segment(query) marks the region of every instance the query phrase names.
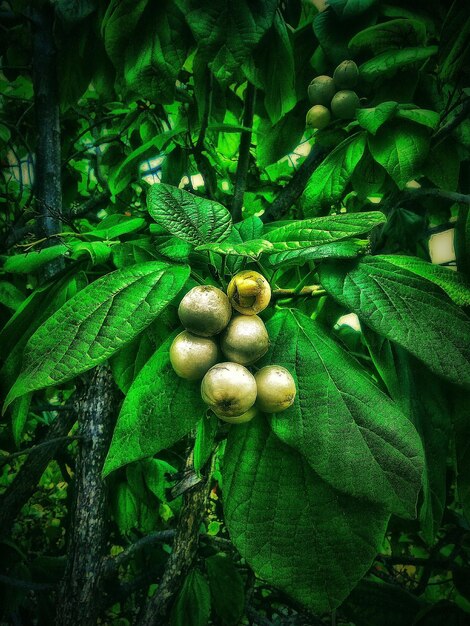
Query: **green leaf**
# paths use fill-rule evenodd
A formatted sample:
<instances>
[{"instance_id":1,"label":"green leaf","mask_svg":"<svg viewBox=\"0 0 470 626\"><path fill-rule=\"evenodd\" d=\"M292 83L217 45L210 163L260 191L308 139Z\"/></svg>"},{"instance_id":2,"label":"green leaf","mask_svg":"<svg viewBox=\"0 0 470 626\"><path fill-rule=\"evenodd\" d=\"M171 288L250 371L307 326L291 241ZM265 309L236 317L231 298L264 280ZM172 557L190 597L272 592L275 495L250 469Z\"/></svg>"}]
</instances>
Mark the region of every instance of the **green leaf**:
<instances>
[{"instance_id":1,"label":"green leaf","mask_svg":"<svg viewBox=\"0 0 470 626\"><path fill-rule=\"evenodd\" d=\"M281 242L272 244L275 251L266 253L266 261L271 266L282 266L286 263L302 265L310 261L315 261L327 258L353 258L366 253L370 245L368 240L349 240L318 245L313 245L308 242ZM278 251L281 247L285 250Z\"/></svg>"},{"instance_id":2,"label":"green leaf","mask_svg":"<svg viewBox=\"0 0 470 626\"><path fill-rule=\"evenodd\" d=\"M375 136L369 135L368 141L370 150L373 157L378 163L382 165L398 186L401 189L418 174L420 167L428 156L430 143L430 136L428 131L423 127L404 120L394 120L378 130Z\"/></svg>"},{"instance_id":3,"label":"green leaf","mask_svg":"<svg viewBox=\"0 0 470 626\"><path fill-rule=\"evenodd\" d=\"M428 157L423 166L423 172L428 179L437 187L451 191L457 191L460 171L460 159L457 144L452 138L449 138L439 143L439 148L435 150L430 150Z\"/></svg>"},{"instance_id":4,"label":"green leaf","mask_svg":"<svg viewBox=\"0 0 470 626\"><path fill-rule=\"evenodd\" d=\"M14 273L31 273L36 271L46 264L63 255L69 251L69 247L64 244L60 244L41 249L38 251L31 251L26 253L10 256L6 261L4 265L5 272Z\"/></svg>"},{"instance_id":5,"label":"green leaf","mask_svg":"<svg viewBox=\"0 0 470 626\"><path fill-rule=\"evenodd\" d=\"M431 110L416 108L412 109L408 108L400 108L396 114L397 118L405 119L432 129L432 130L436 130L439 125L440 117L439 113Z\"/></svg>"},{"instance_id":6,"label":"green leaf","mask_svg":"<svg viewBox=\"0 0 470 626\"><path fill-rule=\"evenodd\" d=\"M205 560L211 594L211 598L213 609L225 626L236 626L240 621L243 616L245 607L245 601L244 582L238 570L235 566L231 558L219 554L210 557Z\"/></svg>"},{"instance_id":7,"label":"green leaf","mask_svg":"<svg viewBox=\"0 0 470 626\"><path fill-rule=\"evenodd\" d=\"M103 362L147 327L183 287L189 275L189 267L171 266L165 263L151 262L112 272L100 278L77 294L41 325L25 346L22 372L8 395L5 405L27 392L64 382Z\"/></svg>"},{"instance_id":8,"label":"green leaf","mask_svg":"<svg viewBox=\"0 0 470 626\"><path fill-rule=\"evenodd\" d=\"M116 68L121 72L123 69L126 46L135 34L135 28L149 0L111 0L107 7L101 26L101 30L104 41L106 52Z\"/></svg>"},{"instance_id":9,"label":"green leaf","mask_svg":"<svg viewBox=\"0 0 470 626\"><path fill-rule=\"evenodd\" d=\"M453 399L451 416L454 430L455 444L455 455L458 497L462 507L466 519L470 520L470 448L469 444L470 438L470 405L468 401L468 393L460 390L455 390L452 394Z\"/></svg>"},{"instance_id":10,"label":"green leaf","mask_svg":"<svg viewBox=\"0 0 470 626\"><path fill-rule=\"evenodd\" d=\"M384 168L375 161L367 149L355 169L351 179L351 183L354 190L361 198L366 198L370 195L381 192L386 183L388 176Z\"/></svg>"},{"instance_id":11,"label":"green leaf","mask_svg":"<svg viewBox=\"0 0 470 626\"><path fill-rule=\"evenodd\" d=\"M329 611L338 606L367 571L377 552L385 531L388 517L382 508L363 499L356 499L337 491L320 478L298 452L281 442L269 428L262 415L248 424L241 425L230 431L222 466L224 506L226 522L232 542L260 578L281 589L316 613Z\"/></svg>"},{"instance_id":12,"label":"green leaf","mask_svg":"<svg viewBox=\"0 0 470 626\"><path fill-rule=\"evenodd\" d=\"M277 7L277 0L238 0L235 11L232 3L227 0L215 3L210 0L189 0L186 15L187 22L198 44L198 54L201 58L201 62L208 64L220 82L227 82L245 61L266 32L272 25Z\"/></svg>"},{"instance_id":13,"label":"green leaf","mask_svg":"<svg viewBox=\"0 0 470 626\"><path fill-rule=\"evenodd\" d=\"M237 244L261 238L263 234L264 228L263 223L259 217L253 215L234 225L230 234L225 241ZM227 257L226 262L226 269L231 275L235 274L242 269L243 264L243 260L242 256L232 255Z\"/></svg>"},{"instance_id":14,"label":"green leaf","mask_svg":"<svg viewBox=\"0 0 470 626\"><path fill-rule=\"evenodd\" d=\"M167 502L166 490L175 483L171 479L171 475L175 475L177 472L176 468L165 461L161 459L152 458L150 459L146 459L140 462L143 469L143 475L146 486L161 502Z\"/></svg>"},{"instance_id":15,"label":"green leaf","mask_svg":"<svg viewBox=\"0 0 470 626\"><path fill-rule=\"evenodd\" d=\"M372 211L361 213L346 213L302 220L297 220L269 231L264 237L270 242L299 241L308 242L312 245L318 245L332 242L367 233L377 226L384 223L386 219L385 215L379 211Z\"/></svg>"},{"instance_id":16,"label":"green leaf","mask_svg":"<svg viewBox=\"0 0 470 626\"><path fill-rule=\"evenodd\" d=\"M328 5L331 6L338 16L343 19L349 19L365 12L377 3L377 0L329 0Z\"/></svg>"},{"instance_id":17,"label":"green leaf","mask_svg":"<svg viewBox=\"0 0 470 626\"><path fill-rule=\"evenodd\" d=\"M412 422L419 433L423 443L425 458L425 469L423 477L423 498L419 516L423 534L429 544L432 545L440 528L445 507L446 493L446 469L450 438L449 397L443 382L428 370L418 361L401 348L365 327L364 336L374 363L392 398Z\"/></svg>"},{"instance_id":18,"label":"green leaf","mask_svg":"<svg viewBox=\"0 0 470 626\"><path fill-rule=\"evenodd\" d=\"M263 168L277 161L294 150L298 145L301 140L305 127L305 107L303 101L283 116L274 126L270 121L261 119L257 135L257 159L259 167Z\"/></svg>"},{"instance_id":19,"label":"green leaf","mask_svg":"<svg viewBox=\"0 0 470 626\"><path fill-rule=\"evenodd\" d=\"M217 202L196 196L186 191L164 184L157 184L152 186L149 192L147 201L149 213L156 222L165 228L172 234L192 244L199 245L212 242L220 242L228 236L232 227L231 216L227 209Z\"/></svg>"},{"instance_id":20,"label":"green leaf","mask_svg":"<svg viewBox=\"0 0 470 626\"><path fill-rule=\"evenodd\" d=\"M211 454L215 441L215 437L218 430L219 420L213 415L203 417L199 420L196 431L196 436L194 446L194 468L198 473L208 460Z\"/></svg>"},{"instance_id":21,"label":"green leaf","mask_svg":"<svg viewBox=\"0 0 470 626\"><path fill-rule=\"evenodd\" d=\"M394 75L399 70L424 61L437 53L438 46L428 46L426 47L419 47L405 48L394 51L387 51L380 54L362 64L359 69L361 77L365 80L369 81Z\"/></svg>"},{"instance_id":22,"label":"green leaf","mask_svg":"<svg viewBox=\"0 0 470 626\"><path fill-rule=\"evenodd\" d=\"M28 393L14 401L11 406L12 429L13 439L15 444L18 448L22 439L28 416L32 397L32 393Z\"/></svg>"},{"instance_id":23,"label":"green leaf","mask_svg":"<svg viewBox=\"0 0 470 626\"><path fill-rule=\"evenodd\" d=\"M344 140L329 154L311 176L300 200L303 211L306 216L314 214L322 208L329 208L340 201L356 166L363 155L366 145L366 133L362 132Z\"/></svg>"},{"instance_id":24,"label":"green leaf","mask_svg":"<svg viewBox=\"0 0 470 626\"><path fill-rule=\"evenodd\" d=\"M320 268L320 279L323 286L338 302L357 314L361 321L380 334L400 345L426 364L434 373L460 385L470 386L470 349L468 339L470 331L470 319L442 293L441 289L428 281L408 271L376 257L366 257L357 264L333 261L325 262Z\"/></svg>"},{"instance_id":25,"label":"green leaf","mask_svg":"<svg viewBox=\"0 0 470 626\"><path fill-rule=\"evenodd\" d=\"M158 349L142 368L128 392L121 409L103 471L105 476L122 466L140 459L152 456L162 450L170 447L196 426L197 422L206 413L206 407L201 398L200 391L200 382L189 382L176 375L169 360L169 350L174 337L172 336Z\"/></svg>"},{"instance_id":26,"label":"green leaf","mask_svg":"<svg viewBox=\"0 0 470 626\"><path fill-rule=\"evenodd\" d=\"M210 595L209 586L205 578L198 569L193 569L187 576L171 611L170 620L170 626L207 626L210 614L210 604L211 600Z\"/></svg>"},{"instance_id":27,"label":"green leaf","mask_svg":"<svg viewBox=\"0 0 470 626\"><path fill-rule=\"evenodd\" d=\"M451 82L454 80L459 80L459 73L463 67L468 66L468 62L470 53L470 17L466 3L461 1L457 1L452 3L441 30L438 60L438 70L441 81L446 82Z\"/></svg>"},{"instance_id":28,"label":"green leaf","mask_svg":"<svg viewBox=\"0 0 470 626\"><path fill-rule=\"evenodd\" d=\"M106 240L115 239L123 235L138 231L146 225L145 219L138 217L128 217L117 214L113 214L104 218L93 230L84 233L82 233L88 237Z\"/></svg>"},{"instance_id":29,"label":"green leaf","mask_svg":"<svg viewBox=\"0 0 470 626\"><path fill-rule=\"evenodd\" d=\"M281 310L266 323L271 342L271 349L260 363L260 367L275 363L285 366L296 378L297 398L291 408L270 418L272 430L283 442L297 450L321 478L333 487L354 497L364 498L388 508L391 512L412 517L416 512L417 496L420 488L423 465L421 444L415 429L394 403L374 385L363 369L312 320L299 312Z\"/></svg>"},{"instance_id":30,"label":"green leaf","mask_svg":"<svg viewBox=\"0 0 470 626\"><path fill-rule=\"evenodd\" d=\"M449 268L430 263L420 258L402 255L381 255L374 258L381 259L387 262L407 270L432 282L440 287L454 302L460 306L470 306L470 282L466 279L464 275Z\"/></svg>"},{"instance_id":31,"label":"green leaf","mask_svg":"<svg viewBox=\"0 0 470 626\"><path fill-rule=\"evenodd\" d=\"M458 269L468 278L470 278L470 211L468 205L460 205L459 210L458 217L455 228L455 244L457 263Z\"/></svg>"},{"instance_id":32,"label":"green leaf","mask_svg":"<svg viewBox=\"0 0 470 626\"><path fill-rule=\"evenodd\" d=\"M395 19L382 22L358 32L349 42L349 48L355 55L370 54L375 56L383 52L393 49L400 49L424 44L426 39L426 27L422 22L416 19Z\"/></svg>"},{"instance_id":33,"label":"green leaf","mask_svg":"<svg viewBox=\"0 0 470 626\"><path fill-rule=\"evenodd\" d=\"M274 245L270 242L262 239L256 239L250 241L239 243L233 243L226 241L214 244L205 244L197 247L196 250L207 250L224 255L233 255L258 259L263 252L273 249Z\"/></svg>"},{"instance_id":34,"label":"green leaf","mask_svg":"<svg viewBox=\"0 0 470 626\"><path fill-rule=\"evenodd\" d=\"M83 258L85 256L89 256L93 265L105 264L113 252L111 246L103 242L97 241L95 242L74 242L69 244L70 257L73 259Z\"/></svg>"},{"instance_id":35,"label":"green leaf","mask_svg":"<svg viewBox=\"0 0 470 626\"><path fill-rule=\"evenodd\" d=\"M62 20L70 24L74 24L79 22L95 11L97 5L96 0L79 0L78 2L75 0L57 0L54 4L54 9L57 16Z\"/></svg>"},{"instance_id":36,"label":"green leaf","mask_svg":"<svg viewBox=\"0 0 470 626\"><path fill-rule=\"evenodd\" d=\"M121 532L125 534L138 526L139 510L139 504L133 492L127 483L121 482L112 490L111 505L113 516Z\"/></svg>"},{"instance_id":37,"label":"green leaf","mask_svg":"<svg viewBox=\"0 0 470 626\"><path fill-rule=\"evenodd\" d=\"M384 102L373 108L358 109L357 114L357 120L362 127L372 134L375 135L378 129L387 121L394 116L399 104L391 101L392 102Z\"/></svg>"},{"instance_id":38,"label":"green leaf","mask_svg":"<svg viewBox=\"0 0 470 626\"><path fill-rule=\"evenodd\" d=\"M15 310L20 306L25 299L23 292L21 291L11 283L4 281L0 281L0 304L9 308Z\"/></svg>"}]
</instances>

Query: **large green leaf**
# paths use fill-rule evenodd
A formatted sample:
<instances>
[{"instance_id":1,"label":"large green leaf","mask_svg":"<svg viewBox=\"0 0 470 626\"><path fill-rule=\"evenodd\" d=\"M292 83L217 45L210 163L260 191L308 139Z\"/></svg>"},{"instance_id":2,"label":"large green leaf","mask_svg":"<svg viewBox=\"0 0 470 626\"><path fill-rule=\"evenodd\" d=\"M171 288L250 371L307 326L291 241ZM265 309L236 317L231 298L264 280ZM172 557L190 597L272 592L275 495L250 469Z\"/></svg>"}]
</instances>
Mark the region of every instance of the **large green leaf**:
<instances>
[{"instance_id":1,"label":"large green leaf","mask_svg":"<svg viewBox=\"0 0 470 626\"><path fill-rule=\"evenodd\" d=\"M229 235L232 227L231 215L224 206L214 201L196 196L184 190L164 184L155 184L150 189L147 201L149 213L155 221L174 235L190 243L198 245L221 241Z\"/></svg>"},{"instance_id":2,"label":"large green leaf","mask_svg":"<svg viewBox=\"0 0 470 626\"><path fill-rule=\"evenodd\" d=\"M459 390L453 393L452 402L452 416L455 439L455 458L457 474L457 485L458 497L462 507L466 519L470 521L470 404L468 400L468 393Z\"/></svg>"},{"instance_id":3,"label":"large green leaf","mask_svg":"<svg viewBox=\"0 0 470 626\"><path fill-rule=\"evenodd\" d=\"M460 158L457 144L453 138L448 138L439 143L439 148L430 151L427 159L423 165L423 172L428 179L437 187L451 191L457 191L459 182L460 164Z\"/></svg>"},{"instance_id":4,"label":"large green leaf","mask_svg":"<svg viewBox=\"0 0 470 626\"><path fill-rule=\"evenodd\" d=\"M263 168L277 161L294 150L298 145L301 140L305 127L305 109L304 102L301 102L285 115L274 125L270 121L262 119L258 128L257 139L257 160L259 167Z\"/></svg>"},{"instance_id":5,"label":"large green leaf","mask_svg":"<svg viewBox=\"0 0 470 626\"><path fill-rule=\"evenodd\" d=\"M426 47L417 47L388 51L384 52L364 63L359 68L361 77L366 80L374 80L378 78L384 78L394 74L399 70L413 64L421 63L437 53L438 46L428 46Z\"/></svg>"},{"instance_id":6,"label":"large green leaf","mask_svg":"<svg viewBox=\"0 0 470 626\"><path fill-rule=\"evenodd\" d=\"M373 157L378 163L382 165L395 182L401 189L418 174L420 167L428 155L430 143L430 132L421 126L405 120L392 120L378 130L375 136L369 135L368 140L370 150Z\"/></svg>"},{"instance_id":7,"label":"large green leaf","mask_svg":"<svg viewBox=\"0 0 470 626\"><path fill-rule=\"evenodd\" d=\"M459 208L458 218L455 229L455 246L458 269L468 278L470 278L470 211L468 205L461 205Z\"/></svg>"},{"instance_id":8,"label":"large green leaf","mask_svg":"<svg viewBox=\"0 0 470 626\"><path fill-rule=\"evenodd\" d=\"M376 257L366 257L358 263L327 261L320 268L320 279L323 286L338 302L357 314L362 321L378 333L397 343L428 365L433 372L457 384L470 386L470 320L437 286L405 269Z\"/></svg>"},{"instance_id":9,"label":"large green leaf","mask_svg":"<svg viewBox=\"0 0 470 626\"><path fill-rule=\"evenodd\" d=\"M313 245L308 242L279 242L273 244L273 251L266 254L266 261L271 266L282 266L287 263L299 265L302 265L310 261L315 261L327 258L353 258L366 253L370 245L368 240L355 240L350 240L334 242L318 245Z\"/></svg>"},{"instance_id":10,"label":"large green leaf","mask_svg":"<svg viewBox=\"0 0 470 626\"><path fill-rule=\"evenodd\" d=\"M129 390L121 409L103 471L105 476L122 466L143 458L151 456L162 450L170 447L192 429L207 410L200 396L200 382L189 382L177 376L172 367L169 358L169 350L174 337L170 337L143 366Z\"/></svg>"},{"instance_id":11,"label":"large green leaf","mask_svg":"<svg viewBox=\"0 0 470 626\"><path fill-rule=\"evenodd\" d=\"M216 554L206 559L206 567L208 575L213 607L215 611L222 621L225 626L236 626L240 621L243 615L245 606L245 601L244 582L238 570L235 566L231 558L220 554Z\"/></svg>"},{"instance_id":12,"label":"large green leaf","mask_svg":"<svg viewBox=\"0 0 470 626\"><path fill-rule=\"evenodd\" d=\"M133 36L135 36L135 28L149 0L111 0L107 7L106 12L102 21L101 29L107 54L117 69L122 71L123 67L126 46Z\"/></svg>"},{"instance_id":13,"label":"large green leaf","mask_svg":"<svg viewBox=\"0 0 470 626\"><path fill-rule=\"evenodd\" d=\"M391 397L412 422L420 434L425 454L425 469L423 477L423 499L420 511L420 520L423 534L431 546L441 525L446 499L446 468L450 437L451 423L449 419L449 407L450 401L445 384L418 361L401 348L365 327L364 336L375 365Z\"/></svg>"},{"instance_id":14,"label":"large green leaf","mask_svg":"<svg viewBox=\"0 0 470 626\"><path fill-rule=\"evenodd\" d=\"M349 19L365 12L377 3L377 0L329 0L328 5L332 7L339 17L343 19Z\"/></svg>"},{"instance_id":15,"label":"large green leaf","mask_svg":"<svg viewBox=\"0 0 470 626\"><path fill-rule=\"evenodd\" d=\"M398 107L398 103L391 101L387 102L384 102L373 108L358 109L357 114L357 120L362 127L372 134L375 135L378 129L388 120L393 117Z\"/></svg>"},{"instance_id":16,"label":"large green leaf","mask_svg":"<svg viewBox=\"0 0 470 626\"><path fill-rule=\"evenodd\" d=\"M13 273L29 273L34 272L41 268L42 266L67 253L70 248L64 244L59 244L36 251L33 251L8 257L3 268L6 272Z\"/></svg>"},{"instance_id":17,"label":"large green leaf","mask_svg":"<svg viewBox=\"0 0 470 626\"><path fill-rule=\"evenodd\" d=\"M379 211L371 211L362 213L348 213L295 221L271 230L265 235L265 239L271 242L280 242L299 241L308 242L312 245L318 245L352 237L367 233L377 226L384 223L386 219L385 215Z\"/></svg>"},{"instance_id":18,"label":"large green leaf","mask_svg":"<svg viewBox=\"0 0 470 626\"><path fill-rule=\"evenodd\" d=\"M170 626L206 626L209 620L211 604L210 592L208 582L199 570L193 569L186 577L184 583L172 608L170 618Z\"/></svg>"},{"instance_id":19,"label":"large green leaf","mask_svg":"<svg viewBox=\"0 0 470 626\"><path fill-rule=\"evenodd\" d=\"M362 132L346 139L330 153L313 173L301 197L300 202L305 216L314 215L322 208L328 208L339 202L353 173L356 166L363 155L366 145L366 133Z\"/></svg>"},{"instance_id":20,"label":"large green leaf","mask_svg":"<svg viewBox=\"0 0 470 626\"><path fill-rule=\"evenodd\" d=\"M426 27L421 21L414 19L395 19L382 22L358 32L349 42L349 48L355 55L368 54L377 55L388 50L404 48L424 44L426 37Z\"/></svg>"},{"instance_id":21,"label":"large green leaf","mask_svg":"<svg viewBox=\"0 0 470 626\"><path fill-rule=\"evenodd\" d=\"M346 495L334 489L319 477L300 454L280 441L269 428L262 415L248 424L238 426L230 431L224 456L222 470L225 519L232 541L240 553L253 568L258 576L286 592L295 599L316 612L330 611L339 605L370 567L385 532L388 514L378 505Z\"/></svg>"},{"instance_id":22,"label":"large green leaf","mask_svg":"<svg viewBox=\"0 0 470 626\"><path fill-rule=\"evenodd\" d=\"M433 130L436 130L439 125L440 117L439 113L432 110L424 109L420 108L402 107L396 113L397 118L405 119L424 126Z\"/></svg>"},{"instance_id":23,"label":"large green leaf","mask_svg":"<svg viewBox=\"0 0 470 626\"><path fill-rule=\"evenodd\" d=\"M259 217L253 215L234 225L230 234L225 241L238 244L261 238L263 234L264 226ZM226 270L232 274L234 274L241 270L243 265L243 258L233 255L228 257L226 263Z\"/></svg>"},{"instance_id":24,"label":"large green leaf","mask_svg":"<svg viewBox=\"0 0 470 626\"><path fill-rule=\"evenodd\" d=\"M459 78L459 73L463 67L468 66L468 62L470 57L470 16L468 10L468 6L465 0L457 0L452 2L449 11L443 24L440 39L439 52L438 56L439 62L439 74L442 81L449 82Z\"/></svg>"},{"instance_id":25,"label":"large green leaf","mask_svg":"<svg viewBox=\"0 0 470 626\"><path fill-rule=\"evenodd\" d=\"M402 255L381 255L376 257L405 269L432 282L440 287L457 304L461 306L470 306L470 282L466 279L464 275L451 269L430 263L420 258Z\"/></svg>"},{"instance_id":26,"label":"large green leaf","mask_svg":"<svg viewBox=\"0 0 470 626\"><path fill-rule=\"evenodd\" d=\"M375 386L358 364L322 330L318 323L298 312L282 310L269 320L267 325L272 347L259 365L281 364L295 375L297 390L296 402L287 410L271 417L271 428L281 440L299 451L319 476L334 488L356 497L364 498L388 508L392 512L413 517L416 513L416 500L421 485L422 451L419 437L410 422L393 402Z\"/></svg>"},{"instance_id":27,"label":"large green leaf","mask_svg":"<svg viewBox=\"0 0 470 626\"><path fill-rule=\"evenodd\" d=\"M7 397L6 405L24 393L66 381L103 362L147 327L183 287L189 275L189 268L184 266L173 266L158 262L149 262L113 272L100 278L77 294L41 325L25 346L22 372Z\"/></svg>"}]
</instances>

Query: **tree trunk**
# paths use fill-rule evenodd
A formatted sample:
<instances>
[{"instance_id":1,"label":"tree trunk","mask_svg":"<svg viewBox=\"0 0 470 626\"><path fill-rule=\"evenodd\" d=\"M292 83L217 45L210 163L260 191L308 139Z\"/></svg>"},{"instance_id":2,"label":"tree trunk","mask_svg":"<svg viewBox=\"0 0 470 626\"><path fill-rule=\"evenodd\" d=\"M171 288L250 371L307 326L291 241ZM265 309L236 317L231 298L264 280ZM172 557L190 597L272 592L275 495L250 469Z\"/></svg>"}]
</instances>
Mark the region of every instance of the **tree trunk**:
<instances>
[{"instance_id":1,"label":"tree trunk","mask_svg":"<svg viewBox=\"0 0 470 626\"><path fill-rule=\"evenodd\" d=\"M102 478L101 473L111 438L117 407L117 394L109 366L105 365L97 368L91 373L90 379L84 391L77 400L77 408L79 427L81 437L74 481L74 505L72 509L65 575L60 586L57 603L56 626L96 626L100 607L100 588L102 568L107 536L106 532L107 524L106 504L107 500L106 485Z\"/></svg>"}]
</instances>

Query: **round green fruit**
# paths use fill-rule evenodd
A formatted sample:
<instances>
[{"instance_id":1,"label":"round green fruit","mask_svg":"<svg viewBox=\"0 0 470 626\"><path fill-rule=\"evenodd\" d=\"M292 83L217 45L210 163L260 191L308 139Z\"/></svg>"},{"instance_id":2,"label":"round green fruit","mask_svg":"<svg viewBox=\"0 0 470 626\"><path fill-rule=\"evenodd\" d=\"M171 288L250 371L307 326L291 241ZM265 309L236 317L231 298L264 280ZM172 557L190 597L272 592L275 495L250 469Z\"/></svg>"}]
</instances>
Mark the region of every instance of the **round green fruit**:
<instances>
[{"instance_id":1,"label":"round green fruit","mask_svg":"<svg viewBox=\"0 0 470 626\"><path fill-rule=\"evenodd\" d=\"M221 348L223 353L229 360L242 365L251 365L264 355L267 351L269 347L269 337L265 326L262 320L256 315L247 316L245 315L237 315L232 318L221 337Z\"/></svg>"},{"instance_id":2,"label":"round green fruit","mask_svg":"<svg viewBox=\"0 0 470 626\"><path fill-rule=\"evenodd\" d=\"M271 297L271 289L269 284L265 278L258 272L251 270L246 270L238 273L233 277L228 286L227 291L229 300L234 309L245 315L254 315L265 309L269 304Z\"/></svg>"},{"instance_id":3,"label":"round green fruit","mask_svg":"<svg viewBox=\"0 0 470 626\"><path fill-rule=\"evenodd\" d=\"M316 105L311 107L307 113L306 120L306 125L313 128L319 129L323 129L329 124L331 119L331 115L329 109L322 105Z\"/></svg>"},{"instance_id":4,"label":"round green fruit","mask_svg":"<svg viewBox=\"0 0 470 626\"><path fill-rule=\"evenodd\" d=\"M242 365L230 362L224 362L213 366L204 376L201 386L201 395L204 402L220 417L235 417L246 413L255 403L257 391L256 381L252 374Z\"/></svg>"},{"instance_id":5,"label":"round green fruit","mask_svg":"<svg viewBox=\"0 0 470 626\"><path fill-rule=\"evenodd\" d=\"M232 312L230 303L224 292L213 286L208 285L194 287L185 295L180 304L178 310L178 314L182 324L191 333L205 337L213 336L221 332L227 325L230 320Z\"/></svg>"},{"instance_id":6,"label":"round green fruit","mask_svg":"<svg viewBox=\"0 0 470 626\"><path fill-rule=\"evenodd\" d=\"M252 420L259 412L254 406L247 411L241 415L232 417L223 416L216 414L220 419L228 423L233 424L240 424L248 422Z\"/></svg>"},{"instance_id":7,"label":"round green fruit","mask_svg":"<svg viewBox=\"0 0 470 626\"><path fill-rule=\"evenodd\" d=\"M357 85L359 78L359 70L355 62L351 60L345 60L337 66L334 72L333 79L336 89L352 89Z\"/></svg>"},{"instance_id":8,"label":"round green fruit","mask_svg":"<svg viewBox=\"0 0 470 626\"><path fill-rule=\"evenodd\" d=\"M296 388L294 379L288 370L282 366L274 365L262 367L255 375L257 387L257 395L256 406L262 411L266 413L277 413L283 411L293 404L296 394Z\"/></svg>"},{"instance_id":9,"label":"round green fruit","mask_svg":"<svg viewBox=\"0 0 470 626\"><path fill-rule=\"evenodd\" d=\"M218 362L220 354L219 349L216 341L213 338L197 336L187 331L183 331L175 337L171 345L169 353L170 361L174 370L179 377L191 380L201 380L208 370Z\"/></svg>"},{"instance_id":10,"label":"round green fruit","mask_svg":"<svg viewBox=\"0 0 470 626\"><path fill-rule=\"evenodd\" d=\"M354 118L356 110L360 105L360 99L354 91L347 90L343 90L337 92L333 98L331 104L331 109L334 116L341 119L350 119Z\"/></svg>"},{"instance_id":11,"label":"round green fruit","mask_svg":"<svg viewBox=\"0 0 470 626\"><path fill-rule=\"evenodd\" d=\"M328 107L336 91L335 83L332 77L324 75L320 75L313 79L308 88L308 95L311 105L321 105Z\"/></svg>"}]
</instances>

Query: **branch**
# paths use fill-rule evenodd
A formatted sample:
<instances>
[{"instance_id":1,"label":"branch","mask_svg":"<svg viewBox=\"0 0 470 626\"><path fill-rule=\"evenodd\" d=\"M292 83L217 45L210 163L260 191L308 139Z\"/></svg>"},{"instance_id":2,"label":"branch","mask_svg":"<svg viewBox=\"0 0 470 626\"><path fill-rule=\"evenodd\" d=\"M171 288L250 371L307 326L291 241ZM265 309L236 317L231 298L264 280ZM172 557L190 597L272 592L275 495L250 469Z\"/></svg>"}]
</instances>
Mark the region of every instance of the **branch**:
<instances>
[{"instance_id":1,"label":"branch","mask_svg":"<svg viewBox=\"0 0 470 626\"><path fill-rule=\"evenodd\" d=\"M319 285L312 285L303 287L299 292L294 289L277 289L273 290L272 294L272 298L276 299L285 298L308 297L320 297L328 293Z\"/></svg>"},{"instance_id":2,"label":"branch","mask_svg":"<svg viewBox=\"0 0 470 626\"><path fill-rule=\"evenodd\" d=\"M448 136L452 133L452 131L464 121L468 116L470 112L470 97L462 103L460 110L450 122L438 129L432 138L433 146L434 149Z\"/></svg>"},{"instance_id":3,"label":"branch","mask_svg":"<svg viewBox=\"0 0 470 626\"><path fill-rule=\"evenodd\" d=\"M107 496L106 485L101 474L111 438L117 406L117 394L109 366L103 365L98 367L89 374L89 382L76 400L80 434L82 438L78 453L74 484L74 505L71 512L71 525L67 550L67 561L64 575L59 588L57 600L56 626L71 626L75 624L82 626L95 626L99 618L103 556L105 551L107 536Z\"/></svg>"},{"instance_id":4,"label":"branch","mask_svg":"<svg viewBox=\"0 0 470 626\"><path fill-rule=\"evenodd\" d=\"M262 221L274 221L282 218L302 194L312 174L322 162L329 152L327 149L316 144L312 148L308 156L283 189L261 217Z\"/></svg>"},{"instance_id":5,"label":"branch","mask_svg":"<svg viewBox=\"0 0 470 626\"><path fill-rule=\"evenodd\" d=\"M242 131L240 140L239 155L235 180L235 186L232 204L232 219L236 222L241 220L244 194L246 188L246 184L250 158L250 151L252 135L252 131L256 93L255 86L248 82L245 93L245 105L243 119L243 126L251 130Z\"/></svg>"},{"instance_id":6,"label":"branch","mask_svg":"<svg viewBox=\"0 0 470 626\"><path fill-rule=\"evenodd\" d=\"M122 552L113 557L107 557L104 562L103 569L103 577L110 577L116 574L119 567L128 562L138 552L155 544L168 542L174 539L176 532L175 528L169 530L153 532L141 538L129 546Z\"/></svg>"},{"instance_id":7,"label":"branch","mask_svg":"<svg viewBox=\"0 0 470 626\"><path fill-rule=\"evenodd\" d=\"M411 200L421 197L426 197L426 196L439 198L453 203L470 204L470 195L450 191L442 190L438 188L428 188L423 187L415 189L405 189L401 195L402 201Z\"/></svg>"},{"instance_id":8,"label":"branch","mask_svg":"<svg viewBox=\"0 0 470 626\"><path fill-rule=\"evenodd\" d=\"M164 623L174 599L180 588L188 571L191 567L197 552L199 536L199 529L205 512L207 499L209 492L211 474L209 470L206 477L191 490L185 493L172 551L167 563L157 591L148 601L142 611L139 622L139 626L151 626ZM188 457L186 464L186 469L191 470L193 465L193 457L192 452Z\"/></svg>"},{"instance_id":9,"label":"branch","mask_svg":"<svg viewBox=\"0 0 470 626\"><path fill-rule=\"evenodd\" d=\"M47 440L40 443L14 453L6 455L0 458L0 466L10 463L14 459L25 455L29 455L44 447L49 447L54 446L59 443L66 442L64 441L70 442L81 438L78 436L63 436Z\"/></svg>"}]
</instances>

